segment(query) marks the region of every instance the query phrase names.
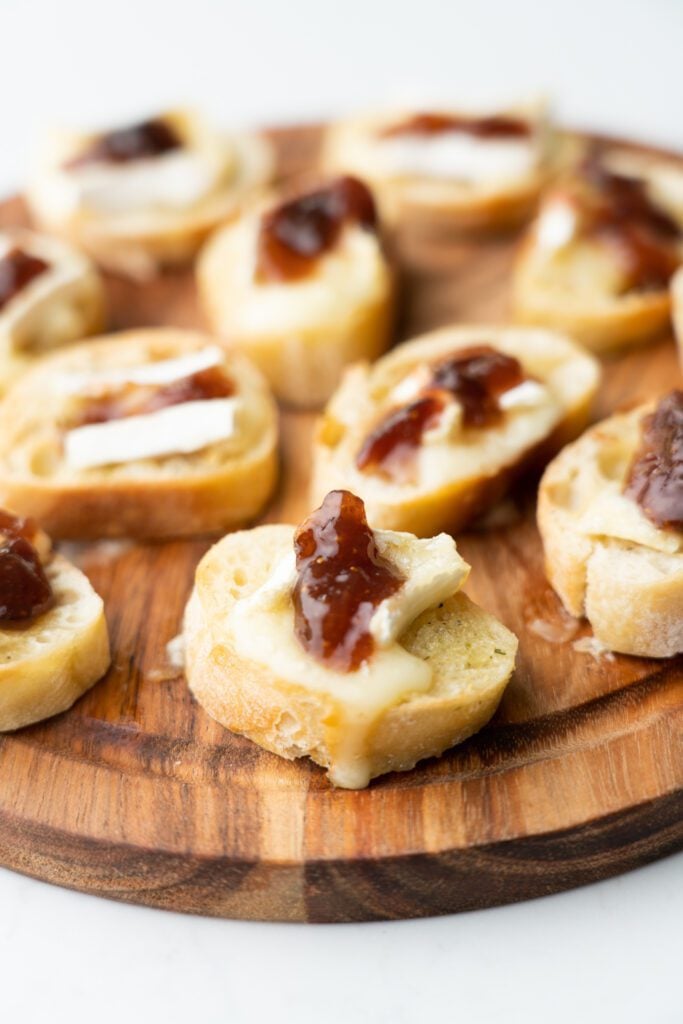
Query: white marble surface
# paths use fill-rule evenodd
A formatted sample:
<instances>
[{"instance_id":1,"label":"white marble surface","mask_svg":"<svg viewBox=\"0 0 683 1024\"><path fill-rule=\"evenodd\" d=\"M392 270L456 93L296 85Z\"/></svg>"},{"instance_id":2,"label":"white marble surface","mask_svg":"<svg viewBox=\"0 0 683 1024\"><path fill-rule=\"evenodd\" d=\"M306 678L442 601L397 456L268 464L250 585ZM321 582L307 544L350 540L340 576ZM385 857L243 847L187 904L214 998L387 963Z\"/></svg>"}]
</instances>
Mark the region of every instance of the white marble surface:
<instances>
[{"instance_id":1,"label":"white marble surface","mask_svg":"<svg viewBox=\"0 0 683 1024\"><path fill-rule=\"evenodd\" d=\"M212 1022L282 1021L369 1024L462 1020L469 1022L679 1024L682 1020L683 854L609 882L531 903L442 919L363 926L304 927L201 920L107 903L0 871L0 1020L27 1024L131 1021ZM545 89L556 97L559 114L572 123L638 135L683 149L680 108L683 91L683 4L679 0L463 1L346 0L333 6L317 0L231 2L155 0L117 0L107 5L86 0L24 0L3 5L3 143L0 158L0 187L7 190L20 180L29 146L43 124L56 120L87 124L152 110L169 102L198 101L226 123L320 117L330 111L405 99L514 97Z\"/></svg>"}]
</instances>

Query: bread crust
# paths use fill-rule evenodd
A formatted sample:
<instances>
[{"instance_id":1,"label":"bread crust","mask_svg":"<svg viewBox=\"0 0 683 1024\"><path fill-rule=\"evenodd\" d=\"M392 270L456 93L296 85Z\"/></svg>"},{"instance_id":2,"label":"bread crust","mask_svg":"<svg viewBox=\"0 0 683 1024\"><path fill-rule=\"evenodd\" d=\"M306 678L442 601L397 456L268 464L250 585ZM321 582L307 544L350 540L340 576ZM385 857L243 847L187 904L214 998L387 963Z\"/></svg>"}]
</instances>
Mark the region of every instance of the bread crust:
<instances>
[{"instance_id":1,"label":"bread crust","mask_svg":"<svg viewBox=\"0 0 683 1024\"><path fill-rule=\"evenodd\" d=\"M0 732L17 729L65 711L103 676L110 664L109 643L102 601L81 572L60 555L56 555L45 568L56 598L54 607L26 627L0 628Z\"/></svg>"},{"instance_id":2,"label":"bread crust","mask_svg":"<svg viewBox=\"0 0 683 1024\"><path fill-rule=\"evenodd\" d=\"M579 527L579 512L587 498L578 482L584 468L597 466L607 438L632 436L636 424L653 406L643 405L625 414L618 414L592 427L579 439L565 448L548 466L541 481L538 498L538 525L543 543L546 575L570 614L588 619L597 640L611 650L627 654L659 658L671 657L683 650L683 551L665 552L616 537L586 535Z\"/></svg>"},{"instance_id":3,"label":"bread crust","mask_svg":"<svg viewBox=\"0 0 683 1024\"><path fill-rule=\"evenodd\" d=\"M40 432L57 451L61 448L53 409L34 418L42 400L45 406L51 376L62 370L93 365L111 367L143 362L152 351L164 359L214 345L216 340L196 332L167 329L141 329L87 342L45 360L12 389L0 407L0 501L18 513L33 515L54 537L68 539L93 539L99 537L163 538L214 533L246 523L257 516L272 495L278 476L276 407L260 374L241 354L228 350L228 372L235 375L249 399L250 419L248 446L242 452L211 457L204 452L174 457L173 470L164 470L166 459L144 460L145 473L139 471L140 463L69 473L57 467L52 473L33 472L29 448L21 460L18 453L24 436Z\"/></svg>"},{"instance_id":4,"label":"bread crust","mask_svg":"<svg viewBox=\"0 0 683 1024\"><path fill-rule=\"evenodd\" d=\"M481 466L474 472L444 480L440 487L405 487L399 492L367 478L356 470L353 462L359 442L357 432L350 434L340 418L339 404L346 405L343 385L319 422L314 441L314 465L310 498L315 505L330 489L347 487L364 498L369 520L375 528L409 531L419 536L431 536L441 531L456 533L498 501L521 474L544 463L561 447L579 434L589 420L592 403L599 379L598 365L569 340L557 334L531 329L527 331L478 325L470 327L443 328L400 345L371 368L350 370L345 381L349 396L356 390L380 391L382 381L395 374L395 367L437 357L488 340L495 346L504 338L513 339L504 350L525 360L539 344L554 347L566 364L564 387L572 377L582 382L573 392L558 396L559 411L555 424L544 436L520 447L509 460ZM366 403L363 422L369 423Z\"/></svg>"},{"instance_id":5,"label":"bread crust","mask_svg":"<svg viewBox=\"0 0 683 1024\"><path fill-rule=\"evenodd\" d=\"M263 583L277 560L292 546L293 527L272 525L228 536L212 548L200 563L185 618L186 674L191 691L208 713L227 728L246 736L272 752L291 760L306 755L326 769L334 785L349 785L349 781L337 773L336 752L344 735L334 697L308 688L238 656L224 623L233 605ZM425 757L436 756L481 728L495 711L514 666L517 639L496 620L459 593L438 608L423 613L400 638L401 645L419 657L429 657L435 673L431 689L385 709L373 722L367 737L367 776L358 783L362 787L372 778L389 771L408 770Z\"/></svg>"},{"instance_id":6,"label":"bread crust","mask_svg":"<svg viewBox=\"0 0 683 1024\"><path fill-rule=\"evenodd\" d=\"M678 349L679 361L683 368L683 267L677 271L672 280L671 286L672 313L673 319L674 331Z\"/></svg>"},{"instance_id":7,"label":"bread crust","mask_svg":"<svg viewBox=\"0 0 683 1024\"><path fill-rule=\"evenodd\" d=\"M509 111L527 117L540 128L538 167L514 181L473 184L414 176L388 177L373 168L371 162L356 156L361 145L371 145L375 132L399 121L408 114L388 116L369 115L340 121L327 128L323 147L322 164L330 172L344 171L357 174L369 182L377 194L384 222L390 227L436 235L504 230L515 226L532 215L540 193L550 174L547 133L543 124L545 109L543 105L532 105Z\"/></svg>"},{"instance_id":8,"label":"bread crust","mask_svg":"<svg viewBox=\"0 0 683 1024\"><path fill-rule=\"evenodd\" d=\"M313 275L313 285L325 290L326 301L320 304L319 316L310 316L305 307L310 280L273 285L241 284L244 265L251 266L259 220L253 213L215 232L201 254L197 269L199 293L207 320L213 330L243 350L263 372L277 398L289 406L302 409L318 409L332 394L346 366L361 359L374 360L386 350L390 340L394 318L394 280L378 239L356 226L347 227L340 242L341 253L322 256ZM243 303L252 300L258 289L266 293L276 290L283 296L288 292L292 305L281 318L273 317L269 323L260 327L245 322L242 316ZM358 254L366 270L361 289L345 294L344 268L354 271ZM360 233L372 251L344 252L345 235L349 232ZM331 258L334 262L335 280L327 280Z\"/></svg>"}]
</instances>

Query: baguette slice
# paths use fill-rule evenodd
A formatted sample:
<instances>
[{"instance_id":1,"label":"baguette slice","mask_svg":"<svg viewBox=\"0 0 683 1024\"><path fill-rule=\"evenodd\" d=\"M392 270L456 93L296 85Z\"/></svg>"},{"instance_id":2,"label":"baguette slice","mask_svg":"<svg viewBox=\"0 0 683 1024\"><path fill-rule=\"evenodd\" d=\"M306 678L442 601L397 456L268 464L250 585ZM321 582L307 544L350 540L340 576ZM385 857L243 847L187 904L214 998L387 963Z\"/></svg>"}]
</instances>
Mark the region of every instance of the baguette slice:
<instances>
[{"instance_id":1,"label":"baguette slice","mask_svg":"<svg viewBox=\"0 0 683 1024\"><path fill-rule=\"evenodd\" d=\"M320 422L315 436L311 504L316 504L328 491L342 486L363 497L371 526L430 536L442 531L457 532L501 498L517 476L533 465L544 463L564 444L578 435L587 423L600 374L596 361L563 335L542 329L478 326L445 327L398 346L371 367L364 364L349 369ZM520 409L507 414L501 424L480 430L467 430L442 449L438 471L432 468L431 479L408 484L392 482L357 468L355 459L368 433L387 408L390 390L421 363L431 364L477 344L486 344L518 359L525 371L548 388L548 402L539 409Z\"/></svg>"},{"instance_id":2,"label":"baguette slice","mask_svg":"<svg viewBox=\"0 0 683 1024\"><path fill-rule=\"evenodd\" d=\"M672 312L673 318L674 332L678 347L679 361L683 368L683 267L677 271L672 280L671 285Z\"/></svg>"},{"instance_id":3,"label":"baguette slice","mask_svg":"<svg viewBox=\"0 0 683 1024\"><path fill-rule=\"evenodd\" d=\"M587 617L598 641L611 650L627 654L663 658L683 651L683 535L674 531L657 529L641 512L638 505L620 491L639 442L641 418L653 408L644 404L626 413L617 414L589 429L581 438L566 447L548 466L540 484L538 503L538 524L543 542L547 577L571 615Z\"/></svg>"},{"instance_id":4,"label":"baguette slice","mask_svg":"<svg viewBox=\"0 0 683 1024\"><path fill-rule=\"evenodd\" d=\"M219 229L203 249L197 267L198 286L206 316L213 331L238 346L260 368L278 399L294 408L320 408L333 392L346 366L360 359L374 360L387 349L393 324L394 280L377 233L352 222L345 225L333 249L320 255L310 274L299 279L259 281L255 273L262 218L280 205L276 201L244 212L239 218ZM304 202L322 186L293 196Z\"/></svg>"},{"instance_id":5,"label":"baguette slice","mask_svg":"<svg viewBox=\"0 0 683 1024\"><path fill-rule=\"evenodd\" d=\"M212 229L236 213L243 203L259 192L273 176L274 156L270 143L258 134L220 134L194 110L174 110L159 116L181 137L184 151L199 159L191 174L210 176L203 193L183 202L177 197L164 202L160 186L147 204L137 201L135 184L129 181L130 168L137 174L141 164L144 175L154 174L156 164L174 193L187 175L180 167L163 168L176 159L177 151L148 159L113 165L115 175L128 177L114 203L97 205L87 198L93 182L87 184L84 198L80 198L75 186L82 187L83 171L76 167L76 182L67 164L98 136L62 131L55 132L47 141L30 177L26 197L35 221L47 231L58 234L78 244L105 267L134 278L146 279L162 266L184 264L194 255ZM143 186L146 192L150 190L149 177Z\"/></svg>"},{"instance_id":6,"label":"baguette slice","mask_svg":"<svg viewBox=\"0 0 683 1024\"><path fill-rule=\"evenodd\" d=\"M121 536L152 538L194 535L221 531L247 522L261 511L273 492L277 476L277 412L272 398L258 370L240 353L225 349L225 370L235 383L242 402L237 435L188 453L144 458L80 470L70 467L64 455L64 423L71 398L58 384L65 375L108 372L186 356L217 345L215 339L196 332L162 328L135 330L86 342L46 358L16 383L0 405L0 501L20 514L34 516L55 538L80 539Z\"/></svg>"},{"instance_id":7,"label":"baguette slice","mask_svg":"<svg viewBox=\"0 0 683 1024\"><path fill-rule=\"evenodd\" d=\"M537 219L531 226L518 252L513 277L513 308L518 322L550 326L565 331L592 351L599 353L645 344L668 328L671 314L670 292L665 282L658 286L634 287L613 248L584 228L583 218L597 199L592 187L580 172L569 175L544 197ZM615 163L607 153L600 156L600 165L610 172L632 176L639 170L638 179L645 183L647 195L661 213L683 228L682 208L674 206L651 181L642 163ZM683 244L668 240L672 260L683 259ZM628 226L629 215L622 215L623 222Z\"/></svg>"},{"instance_id":8,"label":"baguette slice","mask_svg":"<svg viewBox=\"0 0 683 1024\"><path fill-rule=\"evenodd\" d=\"M60 346L85 338L102 330L105 323L105 299L102 281L95 267L85 255L60 240L22 229L11 229L0 233L0 260L9 252L16 250L47 263L47 269L23 287L3 305L0 311L0 396L4 393L11 383L47 352Z\"/></svg>"},{"instance_id":9,"label":"baguette slice","mask_svg":"<svg viewBox=\"0 0 683 1024\"><path fill-rule=\"evenodd\" d=\"M60 555L55 555L45 568L55 596L55 606L26 626L0 629L0 732L17 729L57 714L67 709L105 673L110 663L108 636L102 601L83 574Z\"/></svg>"},{"instance_id":10,"label":"baguette slice","mask_svg":"<svg viewBox=\"0 0 683 1024\"><path fill-rule=\"evenodd\" d=\"M185 619L186 673L191 691L209 714L224 726L251 739L268 750L290 760L306 756L327 769L332 784L347 788L364 788L372 778L390 771L407 771L420 760L437 755L481 729L495 711L514 666L517 640L502 624L458 592L439 607L423 612L399 638L400 647L429 663L434 675L430 689L383 709L369 725L363 748L350 761L345 754L344 708L334 696L309 689L295 679L285 678L263 665L248 661L238 655L227 622L234 605L250 595L269 578L275 565L292 547L293 527L284 525L270 525L226 536L205 555L198 568Z\"/></svg>"},{"instance_id":11,"label":"baguette slice","mask_svg":"<svg viewBox=\"0 0 683 1024\"><path fill-rule=\"evenodd\" d=\"M399 173L386 164L382 134L414 116L410 111L365 115L337 122L327 130L323 150L323 164L328 171L355 174L369 182L377 193L383 220L388 226L404 227L435 235L456 231L472 232L504 229L519 223L531 215L550 172L550 149L544 104L533 103L505 110L501 115L527 120L531 127L530 150L533 156L530 166L523 171L508 172L503 164L499 177L491 174L482 179L462 173L444 174Z\"/></svg>"}]
</instances>

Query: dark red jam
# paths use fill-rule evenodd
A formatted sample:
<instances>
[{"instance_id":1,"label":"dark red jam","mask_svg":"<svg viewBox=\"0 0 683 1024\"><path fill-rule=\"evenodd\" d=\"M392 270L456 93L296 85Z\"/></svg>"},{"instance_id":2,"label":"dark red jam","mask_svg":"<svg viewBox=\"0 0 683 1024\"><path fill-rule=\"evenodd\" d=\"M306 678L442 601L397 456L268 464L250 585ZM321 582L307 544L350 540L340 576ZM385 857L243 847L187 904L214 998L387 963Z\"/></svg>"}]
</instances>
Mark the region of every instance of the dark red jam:
<instances>
[{"instance_id":1,"label":"dark red jam","mask_svg":"<svg viewBox=\"0 0 683 1024\"><path fill-rule=\"evenodd\" d=\"M332 491L325 498L322 505L301 524L294 537L297 577L293 594L296 636L306 651L326 666L346 673L358 669L373 654L374 640L368 629L375 609L402 586L404 579L379 555L372 530L368 525L363 501L348 491Z\"/></svg>"},{"instance_id":2,"label":"dark red jam","mask_svg":"<svg viewBox=\"0 0 683 1024\"><path fill-rule=\"evenodd\" d=\"M256 276L258 281L288 281L300 279L311 273L320 257L334 248L345 225L352 222L370 230L376 226L376 209L371 192L360 180L348 176L338 178L325 187L285 202L262 216L258 239Z\"/></svg>"},{"instance_id":3,"label":"dark red jam","mask_svg":"<svg viewBox=\"0 0 683 1024\"><path fill-rule=\"evenodd\" d=\"M644 418L642 424L642 444L631 465L625 487L625 493L639 504L643 512L656 526L683 530L683 390L675 390L663 398L652 413Z\"/></svg>"},{"instance_id":4,"label":"dark red jam","mask_svg":"<svg viewBox=\"0 0 683 1024\"><path fill-rule=\"evenodd\" d=\"M461 351L456 355L433 366L430 380L415 400L388 413L369 434L356 458L356 464L360 470L378 471L391 479L406 481L413 475L417 451L427 430L435 426L451 395L461 404L464 427L481 428L491 426L499 421L503 414L498 400L503 393L521 384L526 378L519 361L485 344Z\"/></svg>"},{"instance_id":5,"label":"dark red jam","mask_svg":"<svg viewBox=\"0 0 683 1024\"><path fill-rule=\"evenodd\" d=\"M438 113L418 113L407 119L382 131L381 136L385 138L398 137L407 135L432 136L455 132L486 139L493 138L525 138L531 135L531 127L528 121L521 118L503 115L497 115L478 118Z\"/></svg>"},{"instance_id":6,"label":"dark red jam","mask_svg":"<svg viewBox=\"0 0 683 1024\"><path fill-rule=\"evenodd\" d=\"M14 516L0 509L0 626L18 623L25 624L47 611L52 606L54 598L51 586L40 561L39 555L31 542L36 534L36 527L32 520Z\"/></svg>"},{"instance_id":7,"label":"dark red jam","mask_svg":"<svg viewBox=\"0 0 683 1024\"><path fill-rule=\"evenodd\" d=\"M160 118L146 121L109 132L99 136L84 150L64 165L70 169L97 163L112 163L117 164L159 156L183 147L183 142L179 135L167 121Z\"/></svg>"},{"instance_id":8,"label":"dark red jam","mask_svg":"<svg viewBox=\"0 0 683 1024\"><path fill-rule=\"evenodd\" d=\"M145 415L172 406L194 401L209 401L214 399L230 397L236 392L234 384L221 367L214 366L160 386L139 385L130 383L104 394L86 399L78 417L78 425L95 424L137 415Z\"/></svg>"},{"instance_id":9,"label":"dark red jam","mask_svg":"<svg viewBox=\"0 0 683 1024\"><path fill-rule=\"evenodd\" d=\"M50 269L49 263L16 247L14 247L0 258L0 310L32 281Z\"/></svg>"},{"instance_id":10,"label":"dark red jam","mask_svg":"<svg viewBox=\"0 0 683 1024\"><path fill-rule=\"evenodd\" d=\"M623 267L626 281L625 291L644 291L665 289L680 260L681 228L672 217L652 200L643 180L615 173L605 167L597 155L592 154L582 163L581 172L589 190L586 203L585 217L587 233L600 239L613 250Z\"/></svg>"}]
</instances>

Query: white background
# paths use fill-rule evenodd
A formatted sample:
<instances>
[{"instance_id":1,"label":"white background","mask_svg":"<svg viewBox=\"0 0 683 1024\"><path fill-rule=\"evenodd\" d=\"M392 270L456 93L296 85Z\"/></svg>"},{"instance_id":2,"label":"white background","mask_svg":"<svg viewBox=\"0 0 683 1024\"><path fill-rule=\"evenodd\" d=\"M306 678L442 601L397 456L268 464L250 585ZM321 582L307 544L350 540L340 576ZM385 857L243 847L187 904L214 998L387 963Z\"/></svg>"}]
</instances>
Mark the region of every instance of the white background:
<instances>
[{"instance_id":1,"label":"white background","mask_svg":"<svg viewBox=\"0 0 683 1024\"><path fill-rule=\"evenodd\" d=\"M580 1024L679 1024L683 1019L683 854L622 878L544 900L450 918L376 925L317 927L269 925L204 920L121 906L54 889L0 870L0 1021L22 1022L219 1022L268 1021L370 1024L430 1021ZM572 3L543 0L413 0L409 3L385 0L253 0L249 3L108 0L3 0L2 19L0 188L19 183L29 149L42 125L55 120L90 124L152 111L169 103L198 102L224 123L318 118L330 112L399 100L513 98L544 90L553 95L563 121L630 134L683 149L683 3L678 0L576 0Z\"/></svg>"}]
</instances>

